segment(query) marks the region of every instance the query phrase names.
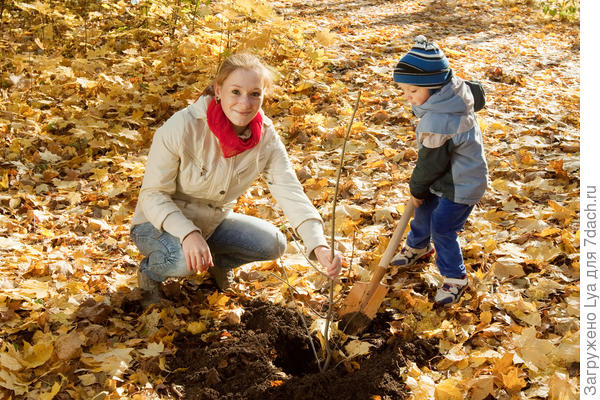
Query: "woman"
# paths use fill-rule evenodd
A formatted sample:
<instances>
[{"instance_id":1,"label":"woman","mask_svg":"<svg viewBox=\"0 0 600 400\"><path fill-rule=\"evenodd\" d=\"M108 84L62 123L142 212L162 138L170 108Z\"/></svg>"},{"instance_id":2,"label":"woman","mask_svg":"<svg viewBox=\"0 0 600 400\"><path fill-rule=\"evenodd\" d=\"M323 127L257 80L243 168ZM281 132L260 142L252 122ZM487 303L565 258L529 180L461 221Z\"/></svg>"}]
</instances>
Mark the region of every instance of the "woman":
<instances>
[{"instance_id":1,"label":"woman","mask_svg":"<svg viewBox=\"0 0 600 400\"><path fill-rule=\"evenodd\" d=\"M292 225L302 238L310 257L319 261L333 280L339 273L343 262L338 254L333 258L323 233L322 219L305 194L293 170L285 149L271 122L261 110L263 99L272 86L272 72L256 57L249 54L231 55L219 68L213 84L214 94L200 97L195 103L176 113L155 133L148 157L144 177L132 223L131 237L144 257L138 273L139 286L146 291L146 304L160 301L159 283L170 277L180 277L209 270L220 290L227 290L232 282L234 268L249 262L276 259L284 253L286 246L285 236L273 225L263 220L231 211L237 198L245 192L261 173L271 192Z\"/></svg>"}]
</instances>

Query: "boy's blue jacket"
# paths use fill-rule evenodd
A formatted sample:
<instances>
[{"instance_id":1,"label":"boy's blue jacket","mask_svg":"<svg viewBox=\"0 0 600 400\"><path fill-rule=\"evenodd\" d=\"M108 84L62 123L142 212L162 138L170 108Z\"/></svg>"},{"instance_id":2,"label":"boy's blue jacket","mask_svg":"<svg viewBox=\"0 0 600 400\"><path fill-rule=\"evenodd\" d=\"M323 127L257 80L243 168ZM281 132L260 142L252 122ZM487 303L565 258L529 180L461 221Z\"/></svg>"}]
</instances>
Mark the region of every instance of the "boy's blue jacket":
<instances>
[{"instance_id":1,"label":"boy's blue jacket","mask_svg":"<svg viewBox=\"0 0 600 400\"><path fill-rule=\"evenodd\" d=\"M414 114L420 118L416 131L419 150L417 163L413 171L410 182L411 195L421 199L428 197L430 192L461 204L476 204L486 191L488 171L484 153L481 131L477 122L473 106L474 102L470 89L463 80L455 76L451 81L434 94L422 105L413 107Z\"/></svg>"}]
</instances>

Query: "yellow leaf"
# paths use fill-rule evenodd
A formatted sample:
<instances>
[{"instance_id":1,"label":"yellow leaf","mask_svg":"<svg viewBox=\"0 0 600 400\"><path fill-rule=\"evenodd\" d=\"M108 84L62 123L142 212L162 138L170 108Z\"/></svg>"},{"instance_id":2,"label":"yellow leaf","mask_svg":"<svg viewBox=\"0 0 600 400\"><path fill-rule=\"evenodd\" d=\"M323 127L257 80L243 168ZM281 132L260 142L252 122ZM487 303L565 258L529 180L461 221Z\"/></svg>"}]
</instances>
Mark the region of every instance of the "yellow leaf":
<instances>
[{"instance_id":1,"label":"yellow leaf","mask_svg":"<svg viewBox=\"0 0 600 400\"><path fill-rule=\"evenodd\" d=\"M0 364L4 368L6 368L13 371L17 371L23 368L20 362L14 357L10 354L3 351L1 352L0 353Z\"/></svg>"},{"instance_id":2,"label":"yellow leaf","mask_svg":"<svg viewBox=\"0 0 600 400\"><path fill-rule=\"evenodd\" d=\"M130 352L134 349L132 348L121 347L123 348L115 348L108 351L97 354L90 354L86 353L81 357L81 361L86 365L98 368L99 371L103 371L110 375L119 377L127 370L132 359Z\"/></svg>"},{"instance_id":3,"label":"yellow leaf","mask_svg":"<svg viewBox=\"0 0 600 400\"><path fill-rule=\"evenodd\" d=\"M52 400L59 391L62 385L62 380L59 384L59 382L55 382L52 387L50 392L45 393L41 393L39 399L42 400Z\"/></svg>"},{"instance_id":4,"label":"yellow leaf","mask_svg":"<svg viewBox=\"0 0 600 400\"><path fill-rule=\"evenodd\" d=\"M9 185L9 177L8 175L9 171L7 170L0 170L0 189L8 189Z\"/></svg>"},{"instance_id":5,"label":"yellow leaf","mask_svg":"<svg viewBox=\"0 0 600 400\"><path fill-rule=\"evenodd\" d=\"M347 353L349 358L352 358L359 355L369 354L370 349L373 345L371 343L365 342L358 340L353 340L344 347Z\"/></svg>"},{"instance_id":6,"label":"yellow leaf","mask_svg":"<svg viewBox=\"0 0 600 400\"><path fill-rule=\"evenodd\" d=\"M530 152L529 151L525 149L521 149L520 151L521 159L521 163L531 166L537 164L537 162Z\"/></svg>"},{"instance_id":7,"label":"yellow leaf","mask_svg":"<svg viewBox=\"0 0 600 400\"><path fill-rule=\"evenodd\" d=\"M208 297L208 301L211 306L215 306L220 307L224 306L230 299L229 297L224 294L220 293L216 291Z\"/></svg>"},{"instance_id":8,"label":"yellow leaf","mask_svg":"<svg viewBox=\"0 0 600 400\"><path fill-rule=\"evenodd\" d=\"M549 387L549 393L548 400L575 400L579 398L579 397L574 389L577 383L571 383L566 375L558 372L555 372L553 376L550 378Z\"/></svg>"},{"instance_id":9,"label":"yellow leaf","mask_svg":"<svg viewBox=\"0 0 600 400\"><path fill-rule=\"evenodd\" d=\"M162 341L158 343L149 343L146 349L143 349L139 351L141 353L142 357L152 357L159 356L164 350L164 345ZM188 324L188 328L189 330L189 326Z\"/></svg>"},{"instance_id":10,"label":"yellow leaf","mask_svg":"<svg viewBox=\"0 0 600 400\"><path fill-rule=\"evenodd\" d=\"M97 382L96 375L92 373L88 373L88 374L79 375L78 377L81 382L83 386L88 386L96 383Z\"/></svg>"},{"instance_id":11,"label":"yellow leaf","mask_svg":"<svg viewBox=\"0 0 600 400\"><path fill-rule=\"evenodd\" d=\"M580 332L578 331L573 334L569 334L564 338L562 340L558 347L554 350L553 355L555 358L560 360L565 363L580 362Z\"/></svg>"},{"instance_id":12,"label":"yellow leaf","mask_svg":"<svg viewBox=\"0 0 600 400\"><path fill-rule=\"evenodd\" d=\"M520 391L524 386L525 388L526 383L525 379L520 376L525 374L517 367L511 366L513 367L509 367L507 373L501 375L502 382L506 389L510 392L515 393Z\"/></svg>"},{"instance_id":13,"label":"yellow leaf","mask_svg":"<svg viewBox=\"0 0 600 400\"><path fill-rule=\"evenodd\" d=\"M570 254L577 253L577 251L573 245L572 243L573 239L573 235L567 230L566 229L561 232L561 240L566 252Z\"/></svg>"},{"instance_id":14,"label":"yellow leaf","mask_svg":"<svg viewBox=\"0 0 600 400\"><path fill-rule=\"evenodd\" d=\"M90 171L94 173L93 174L89 179L93 181L100 181L100 182L104 181L108 179L109 172L108 169L94 168Z\"/></svg>"},{"instance_id":15,"label":"yellow leaf","mask_svg":"<svg viewBox=\"0 0 600 400\"><path fill-rule=\"evenodd\" d=\"M532 258L548 262L550 261L562 253L561 249L551 243L536 242L531 242L531 246L526 249L526 253Z\"/></svg>"},{"instance_id":16,"label":"yellow leaf","mask_svg":"<svg viewBox=\"0 0 600 400\"><path fill-rule=\"evenodd\" d=\"M497 359L500 358L500 354L494 350L490 349L485 350L475 351L469 353L470 367L477 367L481 365L486 362L492 362Z\"/></svg>"},{"instance_id":17,"label":"yellow leaf","mask_svg":"<svg viewBox=\"0 0 600 400\"><path fill-rule=\"evenodd\" d=\"M497 248L497 244L496 240L490 238L490 239L487 240L484 245L484 249L486 253L490 253L491 252Z\"/></svg>"},{"instance_id":18,"label":"yellow leaf","mask_svg":"<svg viewBox=\"0 0 600 400\"><path fill-rule=\"evenodd\" d=\"M494 275L500 279L504 279L510 277L514 277L518 278L524 276L525 274L522 266L516 263L512 262L494 262L493 267Z\"/></svg>"},{"instance_id":19,"label":"yellow leaf","mask_svg":"<svg viewBox=\"0 0 600 400\"><path fill-rule=\"evenodd\" d=\"M82 346L85 342L85 336L76 331L72 331L71 333L64 335L59 336L55 341L56 351L57 357L61 360L69 360L77 358L81 355L82 351Z\"/></svg>"},{"instance_id":20,"label":"yellow leaf","mask_svg":"<svg viewBox=\"0 0 600 400\"><path fill-rule=\"evenodd\" d=\"M393 182L386 180L379 182L376 185L377 188L381 188L387 186L389 186L393 184Z\"/></svg>"},{"instance_id":21,"label":"yellow leaf","mask_svg":"<svg viewBox=\"0 0 600 400\"><path fill-rule=\"evenodd\" d=\"M55 237L55 233L53 231L40 226L39 229L39 230L42 234L44 236L48 238L53 238Z\"/></svg>"},{"instance_id":22,"label":"yellow leaf","mask_svg":"<svg viewBox=\"0 0 600 400\"><path fill-rule=\"evenodd\" d=\"M368 166L367 164L367 168L371 169L375 169L383 167L386 165L386 161L383 159L370 163Z\"/></svg>"},{"instance_id":23,"label":"yellow leaf","mask_svg":"<svg viewBox=\"0 0 600 400\"><path fill-rule=\"evenodd\" d=\"M163 371L168 372L172 372L166 366L166 358L164 357L160 357L159 360L159 368Z\"/></svg>"},{"instance_id":24,"label":"yellow leaf","mask_svg":"<svg viewBox=\"0 0 600 400\"><path fill-rule=\"evenodd\" d=\"M46 49L45 48L43 44L39 38L35 38L34 41L38 47L42 50Z\"/></svg>"},{"instance_id":25,"label":"yellow leaf","mask_svg":"<svg viewBox=\"0 0 600 400\"><path fill-rule=\"evenodd\" d=\"M32 346L28 343L24 342L23 352L23 356L21 362L25 366L29 368L35 368L42 365L49 360L52 355L54 348L53 343L46 343L42 342Z\"/></svg>"},{"instance_id":26,"label":"yellow leaf","mask_svg":"<svg viewBox=\"0 0 600 400\"><path fill-rule=\"evenodd\" d=\"M228 323L233 324L237 324L241 323L241 318L244 312L244 308L239 307L238 308L228 311L225 316L225 319Z\"/></svg>"},{"instance_id":27,"label":"yellow leaf","mask_svg":"<svg viewBox=\"0 0 600 400\"><path fill-rule=\"evenodd\" d=\"M39 299L47 297L49 294L49 287L48 282L46 282L34 279L30 279L25 281L21 282L20 287L13 289L7 289L6 292L13 292L18 295L34 299L38 298Z\"/></svg>"},{"instance_id":28,"label":"yellow leaf","mask_svg":"<svg viewBox=\"0 0 600 400\"><path fill-rule=\"evenodd\" d=\"M206 331L206 325L201 321L196 321L188 324L186 328L188 332L192 333L193 334L199 334L205 331Z\"/></svg>"},{"instance_id":29,"label":"yellow leaf","mask_svg":"<svg viewBox=\"0 0 600 400\"><path fill-rule=\"evenodd\" d=\"M498 178L491 182L492 187L498 191L502 192L508 190L508 181L504 180L505 179Z\"/></svg>"},{"instance_id":30,"label":"yellow leaf","mask_svg":"<svg viewBox=\"0 0 600 400\"><path fill-rule=\"evenodd\" d=\"M480 314L480 319L481 323L486 324L486 325L490 323L492 319L492 313L489 311L485 311Z\"/></svg>"},{"instance_id":31,"label":"yellow leaf","mask_svg":"<svg viewBox=\"0 0 600 400\"><path fill-rule=\"evenodd\" d=\"M548 227L541 232L540 231L539 236L544 237L553 236L560 232L560 229L556 228Z\"/></svg>"},{"instance_id":32,"label":"yellow leaf","mask_svg":"<svg viewBox=\"0 0 600 400\"><path fill-rule=\"evenodd\" d=\"M491 394L493 398L494 388L494 377L490 375L481 376L470 381L471 393L470 400L483 400Z\"/></svg>"},{"instance_id":33,"label":"yellow leaf","mask_svg":"<svg viewBox=\"0 0 600 400\"><path fill-rule=\"evenodd\" d=\"M320 43L325 46L329 46L335 43L336 39L336 34L331 32L327 29L323 29L316 33L315 37L319 43Z\"/></svg>"},{"instance_id":34,"label":"yellow leaf","mask_svg":"<svg viewBox=\"0 0 600 400\"><path fill-rule=\"evenodd\" d=\"M463 393L457 387L457 381L453 379L447 379L440 382L435 388L435 400L463 400L464 398Z\"/></svg>"},{"instance_id":35,"label":"yellow leaf","mask_svg":"<svg viewBox=\"0 0 600 400\"><path fill-rule=\"evenodd\" d=\"M417 380L415 377L409 376L406 379L406 383L410 388L415 399L422 400L435 400L435 393L436 389L435 384L432 378L426 375L420 375Z\"/></svg>"},{"instance_id":36,"label":"yellow leaf","mask_svg":"<svg viewBox=\"0 0 600 400\"><path fill-rule=\"evenodd\" d=\"M385 147L383 151L384 155L389 158L394 156L399 153L394 149L389 148Z\"/></svg>"},{"instance_id":37,"label":"yellow leaf","mask_svg":"<svg viewBox=\"0 0 600 400\"><path fill-rule=\"evenodd\" d=\"M28 385L20 381L18 377L10 372L4 369L0 369L0 386L13 391L18 396L25 394L28 390Z\"/></svg>"},{"instance_id":38,"label":"yellow leaf","mask_svg":"<svg viewBox=\"0 0 600 400\"><path fill-rule=\"evenodd\" d=\"M499 377L508 370L509 367L513 364L514 354L512 353L506 353L502 358L495 363L493 370L494 374Z\"/></svg>"},{"instance_id":39,"label":"yellow leaf","mask_svg":"<svg viewBox=\"0 0 600 400\"><path fill-rule=\"evenodd\" d=\"M536 338L537 330L533 327L528 327L522 331L522 335L515 335L513 338L513 342L519 353L519 354L527 366L529 368L535 372L539 369L543 369L550 365L550 361L547 354L554 350L554 346L550 341Z\"/></svg>"}]
</instances>

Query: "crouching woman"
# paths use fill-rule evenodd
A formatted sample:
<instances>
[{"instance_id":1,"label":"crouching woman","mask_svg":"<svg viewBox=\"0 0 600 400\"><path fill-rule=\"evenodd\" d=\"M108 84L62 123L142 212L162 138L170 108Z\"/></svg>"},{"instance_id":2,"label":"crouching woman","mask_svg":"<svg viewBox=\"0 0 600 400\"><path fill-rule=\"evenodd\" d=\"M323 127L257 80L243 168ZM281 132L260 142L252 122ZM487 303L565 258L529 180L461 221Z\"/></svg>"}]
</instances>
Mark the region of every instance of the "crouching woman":
<instances>
[{"instance_id":1,"label":"crouching woman","mask_svg":"<svg viewBox=\"0 0 600 400\"><path fill-rule=\"evenodd\" d=\"M146 304L160 301L160 283L169 277L182 277L208 270L221 290L227 290L232 282L234 268L253 261L276 259L284 253L286 246L285 236L273 225L265 220L232 211L235 201L262 175L275 199L294 228L302 238L309 256L317 259L331 279L340 273L342 262L341 255L332 256L324 235L322 219L306 195L294 172L285 149L270 119L265 116L261 108L263 100L273 85L272 71L253 54L233 54L220 65L213 82L214 94L202 96L194 103L177 112L156 131L149 153L138 201L132 222L131 236L143 257L138 274L139 287L146 290Z\"/></svg>"}]
</instances>

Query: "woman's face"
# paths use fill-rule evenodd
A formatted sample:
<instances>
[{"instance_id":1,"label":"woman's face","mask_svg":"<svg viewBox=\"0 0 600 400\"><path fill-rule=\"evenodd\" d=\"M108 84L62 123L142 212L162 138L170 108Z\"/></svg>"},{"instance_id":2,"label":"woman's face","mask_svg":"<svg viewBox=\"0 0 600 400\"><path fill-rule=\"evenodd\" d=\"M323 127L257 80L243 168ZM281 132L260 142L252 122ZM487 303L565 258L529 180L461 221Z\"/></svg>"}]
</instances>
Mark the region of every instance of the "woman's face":
<instances>
[{"instance_id":1,"label":"woman's face","mask_svg":"<svg viewBox=\"0 0 600 400\"><path fill-rule=\"evenodd\" d=\"M404 97L408 100L411 105L415 106L419 106L426 102L430 95L429 89L427 88L406 84L399 84L401 89L402 89L404 93Z\"/></svg>"},{"instance_id":2,"label":"woman's face","mask_svg":"<svg viewBox=\"0 0 600 400\"><path fill-rule=\"evenodd\" d=\"M238 133L242 133L258 112L262 104L264 96L263 78L259 73L253 70L240 68L232 72L221 85L215 84L214 88L216 96L219 98L223 111Z\"/></svg>"}]
</instances>

